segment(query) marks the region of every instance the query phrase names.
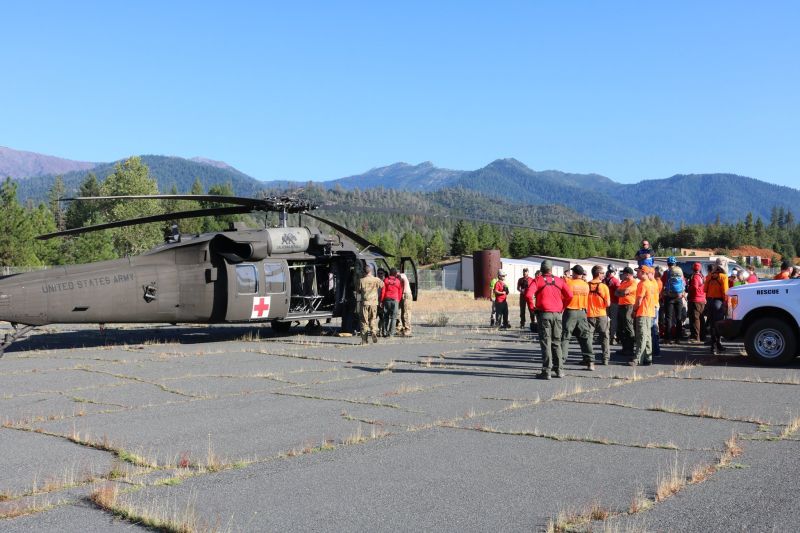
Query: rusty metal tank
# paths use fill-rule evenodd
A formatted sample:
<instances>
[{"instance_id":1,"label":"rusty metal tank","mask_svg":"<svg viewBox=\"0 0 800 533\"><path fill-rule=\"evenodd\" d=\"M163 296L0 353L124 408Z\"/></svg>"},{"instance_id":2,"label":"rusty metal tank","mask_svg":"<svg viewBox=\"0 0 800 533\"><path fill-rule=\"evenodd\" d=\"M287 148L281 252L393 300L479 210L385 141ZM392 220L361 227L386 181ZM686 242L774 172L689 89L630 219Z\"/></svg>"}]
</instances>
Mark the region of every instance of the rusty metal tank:
<instances>
[{"instance_id":1,"label":"rusty metal tank","mask_svg":"<svg viewBox=\"0 0 800 533\"><path fill-rule=\"evenodd\" d=\"M496 276L497 272L501 267L500 250L483 250L473 252L473 268L474 296L476 299L481 298L491 298L491 293L490 282Z\"/></svg>"}]
</instances>

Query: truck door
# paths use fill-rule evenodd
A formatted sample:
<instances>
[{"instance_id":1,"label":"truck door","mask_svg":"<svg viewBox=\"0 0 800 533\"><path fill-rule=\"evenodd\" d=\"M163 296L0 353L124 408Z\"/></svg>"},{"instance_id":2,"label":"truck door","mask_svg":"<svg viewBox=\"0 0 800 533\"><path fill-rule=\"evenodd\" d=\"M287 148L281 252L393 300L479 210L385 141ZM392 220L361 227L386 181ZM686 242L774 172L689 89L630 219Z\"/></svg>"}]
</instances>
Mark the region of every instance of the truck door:
<instances>
[{"instance_id":1,"label":"truck door","mask_svg":"<svg viewBox=\"0 0 800 533\"><path fill-rule=\"evenodd\" d=\"M405 273L409 281L413 297L413 301L417 301L418 287L418 279L417 268L414 261L411 257L401 257L401 272Z\"/></svg>"}]
</instances>

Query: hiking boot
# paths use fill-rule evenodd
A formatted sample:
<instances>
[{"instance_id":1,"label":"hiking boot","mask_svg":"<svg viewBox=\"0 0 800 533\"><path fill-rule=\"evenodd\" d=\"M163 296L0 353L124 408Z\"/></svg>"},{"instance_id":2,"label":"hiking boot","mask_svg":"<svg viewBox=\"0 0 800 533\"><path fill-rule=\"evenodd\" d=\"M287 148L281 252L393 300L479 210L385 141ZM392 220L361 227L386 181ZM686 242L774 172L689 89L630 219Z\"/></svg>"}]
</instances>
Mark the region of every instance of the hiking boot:
<instances>
[{"instance_id":1,"label":"hiking boot","mask_svg":"<svg viewBox=\"0 0 800 533\"><path fill-rule=\"evenodd\" d=\"M538 379L546 380L550 380L551 378L550 372L546 370L542 370L536 377Z\"/></svg>"},{"instance_id":2,"label":"hiking boot","mask_svg":"<svg viewBox=\"0 0 800 533\"><path fill-rule=\"evenodd\" d=\"M378 338L376 334L373 331L372 336L373 343L377 343L378 342Z\"/></svg>"},{"instance_id":3,"label":"hiking boot","mask_svg":"<svg viewBox=\"0 0 800 533\"><path fill-rule=\"evenodd\" d=\"M590 361L587 364L587 370L589 371L593 371L595 370L595 366L594 362Z\"/></svg>"}]
</instances>

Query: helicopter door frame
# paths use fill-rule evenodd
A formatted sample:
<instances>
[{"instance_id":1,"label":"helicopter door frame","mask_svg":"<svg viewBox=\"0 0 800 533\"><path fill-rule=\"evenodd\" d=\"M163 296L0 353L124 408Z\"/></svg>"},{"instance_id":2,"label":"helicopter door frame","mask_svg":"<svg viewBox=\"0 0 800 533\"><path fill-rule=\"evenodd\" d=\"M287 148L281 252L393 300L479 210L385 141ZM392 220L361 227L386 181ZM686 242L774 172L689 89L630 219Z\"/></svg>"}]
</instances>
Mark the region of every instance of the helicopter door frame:
<instances>
[{"instance_id":1,"label":"helicopter door frame","mask_svg":"<svg viewBox=\"0 0 800 533\"><path fill-rule=\"evenodd\" d=\"M263 275L260 262L243 262L241 263L228 263L227 268L232 275L228 276L228 302L225 320L231 322L266 321L271 314L269 309L270 303L267 299L261 296L261 291Z\"/></svg>"},{"instance_id":2,"label":"helicopter door frame","mask_svg":"<svg viewBox=\"0 0 800 533\"><path fill-rule=\"evenodd\" d=\"M264 278L263 288L260 292L262 296L270 298L270 308L269 313L270 319L278 319L286 317L289 311L290 285L290 274L287 261L280 259L264 259L262 267Z\"/></svg>"},{"instance_id":3,"label":"helicopter door frame","mask_svg":"<svg viewBox=\"0 0 800 533\"><path fill-rule=\"evenodd\" d=\"M406 274L406 276L409 280L411 287L413 301L417 301L418 293L418 269L412 257L400 257L400 271Z\"/></svg>"}]
</instances>

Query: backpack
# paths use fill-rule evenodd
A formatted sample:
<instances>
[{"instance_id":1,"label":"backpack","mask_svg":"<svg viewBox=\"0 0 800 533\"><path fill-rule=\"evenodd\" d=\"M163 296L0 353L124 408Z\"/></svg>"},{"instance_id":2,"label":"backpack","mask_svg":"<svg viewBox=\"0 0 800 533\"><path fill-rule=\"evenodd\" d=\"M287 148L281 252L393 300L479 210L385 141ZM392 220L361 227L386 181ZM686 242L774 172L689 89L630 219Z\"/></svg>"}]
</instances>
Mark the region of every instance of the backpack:
<instances>
[{"instance_id":1,"label":"backpack","mask_svg":"<svg viewBox=\"0 0 800 533\"><path fill-rule=\"evenodd\" d=\"M677 297L685 291L685 284L682 271L676 267L672 267L669 271L669 276L667 282L667 295L673 297Z\"/></svg>"}]
</instances>

